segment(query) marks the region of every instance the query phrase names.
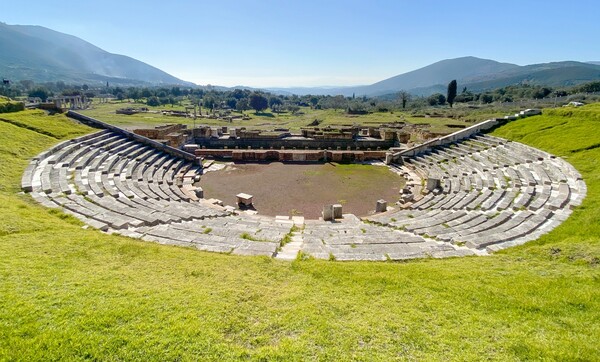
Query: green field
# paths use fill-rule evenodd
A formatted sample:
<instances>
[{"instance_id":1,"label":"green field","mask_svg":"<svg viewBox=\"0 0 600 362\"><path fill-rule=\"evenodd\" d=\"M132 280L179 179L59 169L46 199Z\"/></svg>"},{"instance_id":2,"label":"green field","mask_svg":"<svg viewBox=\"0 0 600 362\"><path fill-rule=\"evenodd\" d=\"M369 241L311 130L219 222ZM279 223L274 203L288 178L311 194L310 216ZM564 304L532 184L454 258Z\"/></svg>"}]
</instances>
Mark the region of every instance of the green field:
<instances>
[{"instance_id":1,"label":"green field","mask_svg":"<svg viewBox=\"0 0 600 362\"><path fill-rule=\"evenodd\" d=\"M29 158L61 140L91 131L60 116L47 116L34 112L13 114L20 122L0 122L0 360L268 360L536 360L585 361L598 360L600 351L600 137L597 130L600 119L600 104L574 109L547 110L544 115L518 120L496 130L493 134L518 140L564 157L580 171L588 186L588 196L565 223L536 241L487 257L415 260L402 263L334 262L301 259L291 263L260 257L244 257L206 253L184 248L158 245L84 229L79 221L35 204L30 197L19 193L20 178Z\"/></svg>"},{"instance_id":2,"label":"green field","mask_svg":"<svg viewBox=\"0 0 600 362\"><path fill-rule=\"evenodd\" d=\"M250 117L250 120L237 120L232 123L222 120L203 118L197 118L195 125L201 125L246 127L254 129L271 130L275 128L286 128L296 131L316 120L320 121L319 127L330 125L350 125L357 124L369 126L377 126L384 123L403 122L410 124L423 124L431 126L430 131L449 133L457 130L446 126L450 125L469 126L474 122L513 113L519 109L484 108L477 110L473 110L460 106L454 109L444 108L434 108L421 110L413 114L413 112L377 112L364 115L351 115L342 110L327 109L323 110L301 107L300 112L293 114L289 112L275 113L269 110L257 114L253 111L245 111L245 115ZM160 125L168 123L181 123L191 126L195 124L192 118L165 116L159 113L143 113L131 115L122 115L114 113L118 109L147 107L150 111L168 110L185 110L184 106L168 106L149 107L142 103L119 102L115 101L108 103L94 103L93 108L80 112L89 116L100 119L106 122L127 128L136 128ZM206 115L206 109L202 109L203 114ZM233 115L241 115L234 111ZM427 112L433 117L426 116Z\"/></svg>"}]
</instances>

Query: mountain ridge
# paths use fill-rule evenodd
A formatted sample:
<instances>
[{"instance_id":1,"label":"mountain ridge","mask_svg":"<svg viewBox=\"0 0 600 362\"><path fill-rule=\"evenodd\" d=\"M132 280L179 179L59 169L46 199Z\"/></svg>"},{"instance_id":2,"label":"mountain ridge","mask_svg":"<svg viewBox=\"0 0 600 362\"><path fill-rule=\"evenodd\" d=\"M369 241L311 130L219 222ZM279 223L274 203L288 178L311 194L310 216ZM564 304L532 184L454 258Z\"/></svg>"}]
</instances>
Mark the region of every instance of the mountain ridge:
<instances>
[{"instance_id":1,"label":"mountain ridge","mask_svg":"<svg viewBox=\"0 0 600 362\"><path fill-rule=\"evenodd\" d=\"M30 25L10 25L0 22L0 74L5 77L16 79L30 79L36 81L62 81L88 83L109 81L115 84L133 85L144 84L152 85L167 84L194 85L193 83L184 81L148 64L127 56L108 52L88 42L77 37L40 26Z\"/></svg>"},{"instance_id":2,"label":"mountain ridge","mask_svg":"<svg viewBox=\"0 0 600 362\"><path fill-rule=\"evenodd\" d=\"M335 89L312 87L310 93L295 93L300 95L307 94L316 94L354 96L380 96L398 92L403 90L416 95L425 96L438 92L443 92L450 81L456 78L460 88L466 87L470 90L479 92L517 84L527 84L547 86L571 86L591 81L600 80L600 65L595 62L586 62L568 61L543 63L520 66L515 64L498 62L493 60L479 58L472 56L442 60L412 71L397 75L369 85L333 88ZM287 92L288 88L272 88L280 92ZM302 88L294 87L293 91L302 91Z\"/></svg>"},{"instance_id":3,"label":"mountain ridge","mask_svg":"<svg viewBox=\"0 0 600 362\"><path fill-rule=\"evenodd\" d=\"M10 25L0 22L0 77L15 80L33 80L37 82L58 81L73 83L95 84L108 82L114 85L135 86L171 85L197 86L193 83L184 81L148 64L127 56L110 53L78 37L36 25ZM392 94L403 90L415 95L424 96L444 91L450 81L456 78L460 88L466 87L472 91L480 92L516 84L528 84L557 87L575 85L586 82L600 80L600 62L594 61L582 62L568 61L533 64L523 66L470 56L446 59L368 85L331 87L262 87L240 86L233 87L211 86L215 89L235 89L266 90L277 94L365 96L379 96Z\"/></svg>"}]
</instances>

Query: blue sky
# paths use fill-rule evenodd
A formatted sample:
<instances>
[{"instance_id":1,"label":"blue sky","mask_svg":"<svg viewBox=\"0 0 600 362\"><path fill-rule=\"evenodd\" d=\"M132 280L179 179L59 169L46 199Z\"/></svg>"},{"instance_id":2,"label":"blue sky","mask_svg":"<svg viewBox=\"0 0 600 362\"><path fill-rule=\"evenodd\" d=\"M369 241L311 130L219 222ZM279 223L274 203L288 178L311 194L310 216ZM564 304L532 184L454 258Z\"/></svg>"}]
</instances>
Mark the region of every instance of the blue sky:
<instances>
[{"instance_id":1,"label":"blue sky","mask_svg":"<svg viewBox=\"0 0 600 362\"><path fill-rule=\"evenodd\" d=\"M385 1L322 0L284 1L265 0L181 1L115 1L111 0L66 2L28 0L27 2L7 1L1 6L0 21L10 24L39 25L77 36L110 52L127 55L148 63L178 77L199 84L267 86L311 86L368 84L442 60L469 55L522 65L561 60L600 61L600 22L597 18L600 13L600 1L511 0L495 1L427 1L407 0Z\"/></svg>"}]
</instances>

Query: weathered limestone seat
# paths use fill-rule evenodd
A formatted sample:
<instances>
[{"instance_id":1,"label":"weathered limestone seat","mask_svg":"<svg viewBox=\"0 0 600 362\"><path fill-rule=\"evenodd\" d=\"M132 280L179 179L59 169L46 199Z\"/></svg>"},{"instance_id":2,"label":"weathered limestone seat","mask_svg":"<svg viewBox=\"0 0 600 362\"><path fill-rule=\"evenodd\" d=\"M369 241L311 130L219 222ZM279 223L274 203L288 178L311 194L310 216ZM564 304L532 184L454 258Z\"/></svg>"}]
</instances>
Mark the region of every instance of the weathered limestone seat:
<instances>
[{"instance_id":1,"label":"weathered limestone seat","mask_svg":"<svg viewBox=\"0 0 600 362\"><path fill-rule=\"evenodd\" d=\"M205 219L202 223L186 221L170 225L146 226L136 229L135 232L144 235L142 239L168 243L181 243L208 251L229 252L242 255L260 255L275 256L281 241L290 230L290 226L276 223L270 219L248 216L243 217L237 216L226 216L217 218Z\"/></svg>"},{"instance_id":2,"label":"weathered limestone seat","mask_svg":"<svg viewBox=\"0 0 600 362\"><path fill-rule=\"evenodd\" d=\"M303 222L304 230L292 229L293 221L244 214L234 215L224 207L215 205L195 190L202 168L189 162L110 131L102 131L62 143L32 159L22 177L22 188L45 207L58 208L80 219L88 225L104 231L161 243L192 247L202 250L247 255L276 256L282 246L282 241L292 233L301 236L301 250L314 257L341 260L398 260L420 257L443 257L485 254L534 239L551 230L567 218L573 207L580 205L587 191L579 173L564 160L518 143L480 134L446 146L435 147L419 155L407 158L402 165L391 165L392 170L404 176L407 182L396 203L390 202L388 210L360 219L348 213L333 221L307 220ZM427 178L436 179L428 185Z\"/></svg>"},{"instance_id":3,"label":"weathered limestone seat","mask_svg":"<svg viewBox=\"0 0 600 362\"><path fill-rule=\"evenodd\" d=\"M104 231L115 232L143 237L143 233L135 232L137 228L171 227L182 223L227 217L230 213L223 208L198 199L193 200L182 189L183 185L191 190L193 186L182 179L185 175L194 176L199 170L189 162L160 152L107 130L59 144L54 148L39 155L31 161L22 178L23 189L45 206L62 208L65 212L74 215L89 225ZM265 248L262 241L245 240L236 253L265 254L267 249L274 255L276 248ZM277 243L289 232L290 226L285 226L282 235L279 225L265 228L263 234L278 237ZM253 248L248 245L262 243L259 247Z\"/></svg>"},{"instance_id":4,"label":"weathered limestone seat","mask_svg":"<svg viewBox=\"0 0 600 362\"><path fill-rule=\"evenodd\" d=\"M428 152L405 160L405 166L414 169L415 174L428 175L443 175L439 192L430 192L419 200L405 207L414 213L409 217L401 211L380 214L364 218L368 221L394 228L401 228L417 235L425 235L434 239L466 246L472 249L493 251L527 241L549 231L570 214L570 208L580 204L586 189L579 174L572 166L556 157L521 144L485 135L476 136L448 146L435 148Z\"/></svg>"}]
</instances>

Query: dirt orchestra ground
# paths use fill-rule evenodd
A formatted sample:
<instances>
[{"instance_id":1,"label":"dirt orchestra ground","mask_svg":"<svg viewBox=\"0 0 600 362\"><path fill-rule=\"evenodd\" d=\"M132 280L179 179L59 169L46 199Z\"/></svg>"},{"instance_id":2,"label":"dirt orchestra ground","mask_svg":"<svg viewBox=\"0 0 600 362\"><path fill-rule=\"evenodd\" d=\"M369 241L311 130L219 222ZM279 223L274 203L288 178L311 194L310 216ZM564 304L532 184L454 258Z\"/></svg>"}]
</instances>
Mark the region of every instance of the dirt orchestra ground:
<instances>
[{"instance_id":1,"label":"dirt orchestra ground","mask_svg":"<svg viewBox=\"0 0 600 362\"><path fill-rule=\"evenodd\" d=\"M344 213L352 213L358 216L366 216L373 212L377 200L386 199L390 205L398 200L399 190L404 186L405 180L384 166L355 164L320 163L308 164L285 164L278 162L270 163L239 163L227 165L223 170L207 172L202 176L200 184L204 190L204 198L217 198L229 205L236 205L236 194L242 192L254 195L254 205L259 214L272 216L281 215L300 215L310 219L318 219L324 204L342 203Z\"/></svg>"}]
</instances>

